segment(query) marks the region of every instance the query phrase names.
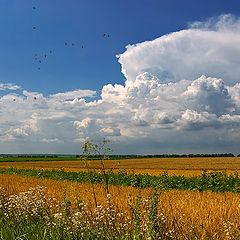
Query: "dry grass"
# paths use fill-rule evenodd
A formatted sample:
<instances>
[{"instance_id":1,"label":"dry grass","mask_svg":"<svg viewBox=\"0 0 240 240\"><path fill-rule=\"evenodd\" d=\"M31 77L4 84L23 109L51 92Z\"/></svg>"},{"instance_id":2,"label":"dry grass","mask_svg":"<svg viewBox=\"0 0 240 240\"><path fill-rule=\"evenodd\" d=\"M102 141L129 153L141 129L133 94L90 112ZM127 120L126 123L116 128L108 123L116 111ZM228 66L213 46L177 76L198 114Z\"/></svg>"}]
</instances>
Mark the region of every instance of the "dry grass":
<instances>
[{"instance_id":1,"label":"dry grass","mask_svg":"<svg viewBox=\"0 0 240 240\"><path fill-rule=\"evenodd\" d=\"M192 176L201 174L203 170L228 171L226 172L240 171L240 157L221 157L217 158L158 158L140 159L118 160L111 160L105 161L105 169L111 169L114 171L118 171L124 169L129 172L140 173L147 173L153 175L157 175L163 173L163 171L168 171L169 174L183 175L188 176ZM32 168L49 169L60 169L64 168L65 171L85 171L86 169L85 162L80 160L78 161L52 161L46 162L42 161L38 162L1 162L0 167ZM93 161L89 161L89 168L98 170L101 169L101 165L100 161L95 160Z\"/></svg>"},{"instance_id":2,"label":"dry grass","mask_svg":"<svg viewBox=\"0 0 240 240\"><path fill-rule=\"evenodd\" d=\"M224 235L227 228L227 224L231 223L233 227L240 228L240 210L239 206L240 202L240 195L231 193L194 192L194 191L176 191L167 191L161 192L159 200L159 210L164 213L165 216L169 225L176 223L175 227L181 228L181 232L186 234L190 231L203 232L204 239L206 239L208 234L212 235L216 234L216 238ZM73 203L77 199L83 199L89 206L93 208L93 190L91 184L83 184L66 181L58 181L29 177L25 177L13 175L0 175L0 186L6 189L9 195L25 191L32 187L39 185L47 187L49 195L61 200L62 200L65 194ZM143 199L149 196L153 193L153 189L146 189L142 190L130 187L110 186L109 190L112 197L112 200L119 210L127 211L130 215L129 200L140 194ZM106 196L105 187L101 185L93 185L96 193L97 202L104 205L106 201Z\"/></svg>"}]
</instances>

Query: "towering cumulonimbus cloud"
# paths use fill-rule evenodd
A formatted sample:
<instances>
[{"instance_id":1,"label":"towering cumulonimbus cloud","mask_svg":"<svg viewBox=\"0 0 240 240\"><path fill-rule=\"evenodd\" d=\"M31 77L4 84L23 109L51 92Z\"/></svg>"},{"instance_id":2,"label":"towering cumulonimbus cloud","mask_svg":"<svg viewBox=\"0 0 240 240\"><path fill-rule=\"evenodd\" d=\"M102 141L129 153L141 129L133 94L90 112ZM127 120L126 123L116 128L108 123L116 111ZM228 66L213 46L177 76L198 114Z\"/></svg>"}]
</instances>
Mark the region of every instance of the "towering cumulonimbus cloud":
<instances>
[{"instance_id":1,"label":"towering cumulonimbus cloud","mask_svg":"<svg viewBox=\"0 0 240 240\"><path fill-rule=\"evenodd\" d=\"M0 84L0 90L6 92L0 99L0 134L3 148L18 150L18 146L28 151L25 146L31 146L32 151L78 152L80 143L89 138L97 141L105 137L110 139L116 153L152 153L175 152L239 152L240 129L240 20L232 15L224 15L217 18L212 18L205 22L196 22L191 24L190 28L162 36L154 40L127 46L126 51L118 56L125 79L124 85L118 84L107 84L102 88L100 98L96 100L88 100L94 97L96 91L88 90L77 90L43 96L45 94L24 90L20 93L21 87L11 84Z\"/></svg>"},{"instance_id":2,"label":"towering cumulonimbus cloud","mask_svg":"<svg viewBox=\"0 0 240 240\"><path fill-rule=\"evenodd\" d=\"M129 45L124 53L119 55L119 61L122 66L122 71L128 81L134 81L139 74L147 72L157 77L162 83L175 82L184 79L189 80L193 80L203 75L210 77L220 78L224 80L226 84L234 84L239 82L240 68L239 70L240 58L239 59L240 50L239 46L240 40L240 23L239 19L235 19L232 15L226 15L201 23L192 23L192 28L171 33L158 38L152 41L148 41L134 45Z\"/></svg>"}]
</instances>

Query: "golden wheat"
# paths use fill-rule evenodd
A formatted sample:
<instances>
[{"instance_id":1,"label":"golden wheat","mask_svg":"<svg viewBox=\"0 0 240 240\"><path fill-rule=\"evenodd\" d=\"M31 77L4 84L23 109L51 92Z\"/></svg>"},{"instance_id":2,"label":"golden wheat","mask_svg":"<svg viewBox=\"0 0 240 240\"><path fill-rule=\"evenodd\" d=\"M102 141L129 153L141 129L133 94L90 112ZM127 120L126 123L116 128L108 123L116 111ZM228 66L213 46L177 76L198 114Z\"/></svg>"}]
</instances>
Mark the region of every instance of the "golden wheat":
<instances>
[{"instance_id":1,"label":"golden wheat","mask_svg":"<svg viewBox=\"0 0 240 240\"><path fill-rule=\"evenodd\" d=\"M236 171L240 171L240 157L218 157L214 158L208 157L210 158L152 158L140 159L118 160L108 160L104 162L105 169L110 170L117 171L125 169L128 172L141 173L143 174L147 173L153 175L158 175L163 173L163 171L167 171L170 174L182 175L189 176L200 175L203 170L227 171L229 173ZM50 169L63 169L66 171L86 171L86 165L84 161L78 160L80 161L55 161L23 162L1 162L0 167L8 167L27 168ZM88 168L97 170L98 172L102 168L100 160L93 160L88 162Z\"/></svg>"},{"instance_id":2,"label":"golden wheat","mask_svg":"<svg viewBox=\"0 0 240 240\"><path fill-rule=\"evenodd\" d=\"M203 236L207 237L209 235L221 236L234 227L237 229L240 227L240 210L239 206L240 202L240 194L228 193L197 192L191 191L181 191L173 190L171 191L164 191L160 193L158 208L165 217L168 224L170 225L174 224L173 228L177 226L182 233L186 234L190 231L203 232ZM59 181L12 175L0 175L0 186L6 189L8 195L15 194L20 192L27 191L30 187L43 186L47 188L47 194L61 201L66 195L71 202L75 202L78 199L84 200L88 206L94 208L93 187L96 194L97 203L104 205L106 201L106 195L105 186L98 184L93 185L89 184L83 184L66 181ZM127 211L130 215L130 208L129 201L138 195L143 199L146 199L153 194L154 189L139 189L131 187L114 186L110 186L109 191L111 195L111 200L120 211Z\"/></svg>"}]
</instances>

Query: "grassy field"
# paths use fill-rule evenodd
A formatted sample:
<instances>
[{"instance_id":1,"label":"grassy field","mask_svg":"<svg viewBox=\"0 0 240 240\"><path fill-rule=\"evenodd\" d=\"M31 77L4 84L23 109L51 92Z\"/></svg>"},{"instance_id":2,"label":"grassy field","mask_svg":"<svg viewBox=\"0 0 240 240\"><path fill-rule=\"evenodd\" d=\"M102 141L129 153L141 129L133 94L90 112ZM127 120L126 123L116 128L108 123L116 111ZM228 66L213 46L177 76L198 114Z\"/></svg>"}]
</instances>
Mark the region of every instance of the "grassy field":
<instances>
[{"instance_id":1,"label":"grassy field","mask_svg":"<svg viewBox=\"0 0 240 240\"><path fill-rule=\"evenodd\" d=\"M125 169L129 172L156 175L162 174L164 170L170 174L183 175L188 176L192 176L201 174L203 170L226 171L231 172L240 170L240 157L215 157L213 158L155 158L114 160L108 160L104 162L105 168L109 170L111 169L116 171ZM82 160L75 160L73 161L69 159L65 162L63 158L61 161L53 161L54 159L47 161L38 161L16 162L0 162L0 167L32 168L45 169L63 169L66 171L86 171L86 162ZM97 170L102 168L100 160L92 160L87 163L88 168Z\"/></svg>"}]
</instances>

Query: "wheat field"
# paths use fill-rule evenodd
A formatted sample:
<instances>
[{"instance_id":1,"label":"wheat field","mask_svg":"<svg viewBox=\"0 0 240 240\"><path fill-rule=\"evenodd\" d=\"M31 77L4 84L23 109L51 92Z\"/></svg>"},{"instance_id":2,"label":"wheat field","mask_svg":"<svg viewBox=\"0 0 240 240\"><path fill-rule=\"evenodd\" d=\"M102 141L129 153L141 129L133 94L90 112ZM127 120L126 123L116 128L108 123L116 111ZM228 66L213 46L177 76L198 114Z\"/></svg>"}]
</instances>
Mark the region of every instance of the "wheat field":
<instances>
[{"instance_id":1,"label":"wheat field","mask_svg":"<svg viewBox=\"0 0 240 240\"><path fill-rule=\"evenodd\" d=\"M159 211L165 216L166 220L169 225L175 223L175 226L179 226L182 234L186 234L190 231L202 232L203 239L206 239L208 235L215 236L222 236L233 228L238 230L240 226L240 195L232 193L221 193L189 191L182 191L172 190L160 192L158 207ZM47 194L59 200L63 200L65 196L73 203L72 207L74 207L74 202L78 199L84 200L87 204L89 208L94 208L94 204L93 191L96 195L97 203L104 205L106 201L106 193L104 185L81 184L68 181L59 181L12 175L0 175L0 186L5 189L8 195L14 194L28 190L30 187L43 186L47 187ZM135 197L140 195L143 201L153 194L153 189L140 189L131 187L113 186L109 186L109 192L111 195L111 200L118 209L127 213L130 214L130 202L134 202ZM231 226L229 230L227 226Z\"/></svg>"},{"instance_id":2,"label":"wheat field","mask_svg":"<svg viewBox=\"0 0 240 240\"><path fill-rule=\"evenodd\" d=\"M215 158L208 157L210 158L152 158L140 159L108 160L104 161L104 166L106 170L110 170L117 171L125 169L128 172L140 173L145 174L155 175L162 174L165 170L170 174L182 175L189 176L200 175L203 170L226 171L230 173L234 171L240 171L240 157L213 157ZM26 168L49 169L63 169L66 171L86 171L86 168L98 170L102 168L101 162L99 160L95 160L87 161L88 162L81 160L77 161L43 161L15 162L0 162L0 167L9 167Z\"/></svg>"},{"instance_id":3,"label":"wheat field","mask_svg":"<svg viewBox=\"0 0 240 240\"><path fill-rule=\"evenodd\" d=\"M179 233L184 239L188 239L189 233L197 239L237 239L232 236L240 236L240 194L227 192L219 193L204 191L203 192L186 190L159 191L158 208L158 213L166 223L168 231L172 232L177 237ZM5 189L8 196L28 191L29 188L40 186L46 187L47 195L56 199L61 202L65 199L69 200L73 209L77 208L77 200L83 200L88 208L89 212L93 212L97 205L101 205L107 207L107 198L106 185L85 183L80 183L63 180L55 180L36 178L32 177L3 174L0 177L0 187ZM166 171L170 174L182 175L189 176L200 175L203 170L224 171L231 172L236 171L240 171L240 157L228 158L186 158L152 159L110 160L104 161L104 166L106 170L120 171L124 169L128 172L139 173L147 173L153 175L157 175ZM112 204L118 209L117 211L122 212L131 218L133 216L132 207L136 203L136 199L141 199L140 214L146 213L146 202L151 200L154 193L154 189L148 188L143 189L134 187L116 186L108 186ZM80 160L79 161L17 162L1 162L0 167L32 168L41 169L63 169L66 171L85 171L89 169L101 171L102 166L100 161L92 160L87 162Z\"/></svg>"}]
</instances>

